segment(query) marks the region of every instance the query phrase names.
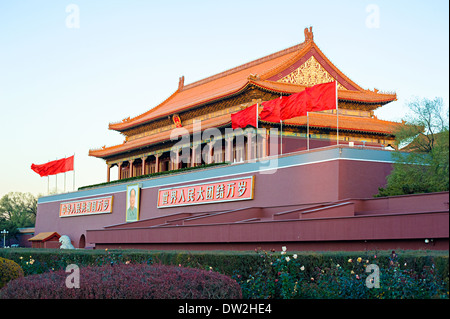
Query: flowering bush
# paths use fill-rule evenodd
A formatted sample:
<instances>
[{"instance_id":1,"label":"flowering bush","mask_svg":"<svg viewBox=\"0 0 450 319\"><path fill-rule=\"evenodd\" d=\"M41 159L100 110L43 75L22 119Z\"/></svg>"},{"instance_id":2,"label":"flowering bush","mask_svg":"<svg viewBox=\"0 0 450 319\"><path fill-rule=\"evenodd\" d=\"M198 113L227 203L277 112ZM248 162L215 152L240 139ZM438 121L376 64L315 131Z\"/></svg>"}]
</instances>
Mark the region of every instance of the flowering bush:
<instances>
[{"instance_id":1,"label":"flowering bush","mask_svg":"<svg viewBox=\"0 0 450 319\"><path fill-rule=\"evenodd\" d=\"M295 254L291 256L286 256L286 247L283 247L280 256L274 253L274 249L270 252L264 251L257 251L263 261L264 266L259 268L251 275L246 278L236 272L233 277L240 283L243 293L243 298L255 298L260 299L277 298L290 299L296 297L299 293L300 286L307 276L304 265L296 259L299 257Z\"/></svg>"},{"instance_id":2,"label":"flowering bush","mask_svg":"<svg viewBox=\"0 0 450 319\"><path fill-rule=\"evenodd\" d=\"M448 298L448 282L436 274L434 265L422 267L422 271L416 271L409 267L407 263L401 263L398 255L394 251L387 257L381 258L375 254L370 256L359 256L344 260L338 257L325 260L320 258L316 259L306 256L294 254L288 255L286 247L282 247L281 253L262 251L256 251L264 262L264 266L259 268L251 276L246 276L236 273L232 276L240 283L244 298L281 298L285 299L296 298L334 299L339 298L364 299L370 298L389 299L405 298L410 299L441 298ZM371 271L366 272L368 265L379 265L379 288L373 287L374 281Z\"/></svg>"},{"instance_id":3,"label":"flowering bush","mask_svg":"<svg viewBox=\"0 0 450 319\"><path fill-rule=\"evenodd\" d=\"M11 280L24 276L24 273L22 269L18 264L11 260L3 258L0 257L0 289Z\"/></svg>"},{"instance_id":4,"label":"flowering bush","mask_svg":"<svg viewBox=\"0 0 450 319\"><path fill-rule=\"evenodd\" d=\"M0 249L0 256L14 261L21 266L26 276L63 270L70 264L76 264L82 269L88 266L119 266L123 264L161 264L200 269L210 270L231 276L241 285L243 298L443 298L448 298L449 272L448 251L403 251L394 253L390 251L340 252L299 252L295 255L285 247L278 251L265 251L258 249L254 252L220 251L175 251L123 250L116 249L106 250L71 250L22 248ZM368 288L365 283L370 273L366 273L367 266L372 264L379 266L380 288Z\"/></svg>"},{"instance_id":5,"label":"flowering bush","mask_svg":"<svg viewBox=\"0 0 450 319\"><path fill-rule=\"evenodd\" d=\"M19 278L8 283L0 292L0 298L5 299L13 298L18 299L118 299L205 299L232 298L242 298L241 290L238 284L229 277L215 272L174 266L153 265L124 263L124 264L83 267L79 269L79 288L68 288L65 283L69 274L62 270L55 271Z\"/></svg>"}]
</instances>

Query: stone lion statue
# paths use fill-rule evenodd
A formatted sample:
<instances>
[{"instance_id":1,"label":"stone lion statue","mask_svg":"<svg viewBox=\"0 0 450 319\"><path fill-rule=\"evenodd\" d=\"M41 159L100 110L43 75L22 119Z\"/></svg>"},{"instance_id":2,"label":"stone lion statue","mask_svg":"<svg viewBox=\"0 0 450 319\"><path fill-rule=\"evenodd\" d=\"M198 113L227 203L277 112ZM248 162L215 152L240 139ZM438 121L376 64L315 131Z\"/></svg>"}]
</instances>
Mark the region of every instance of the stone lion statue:
<instances>
[{"instance_id":1,"label":"stone lion statue","mask_svg":"<svg viewBox=\"0 0 450 319\"><path fill-rule=\"evenodd\" d=\"M60 249L74 249L74 247L71 243L70 237L66 235L62 235L59 239L60 244L61 242Z\"/></svg>"}]
</instances>

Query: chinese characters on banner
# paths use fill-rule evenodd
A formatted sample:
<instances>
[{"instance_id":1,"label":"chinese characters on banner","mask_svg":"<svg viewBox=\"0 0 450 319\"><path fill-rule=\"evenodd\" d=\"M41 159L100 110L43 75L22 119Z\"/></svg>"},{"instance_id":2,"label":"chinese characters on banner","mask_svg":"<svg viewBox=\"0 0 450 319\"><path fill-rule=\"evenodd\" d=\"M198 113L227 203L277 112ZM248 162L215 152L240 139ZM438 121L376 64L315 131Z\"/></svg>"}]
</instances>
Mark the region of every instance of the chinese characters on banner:
<instances>
[{"instance_id":1,"label":"chinese characters on banner","mask_svg":"<svg viewBox=\"0 0 450 319\"><path fill-rule=\"evenodd\" d=\"M230 201L247 200L253 199L254 191L254 176L227 180L219 182L196 184L187 186L167 188L159 190L157 207L161 208L192 205L217 203Z\"/></svg>"},{"instance_id":2,"label":"chinese characters on banner","mask_svg":"<svg viewBox=\"0 0 450 319\"><path fill-rule=\"evenodd\" d=\"M97 198L86 200L81 201L65 202L60 204L59 217L67 217L93 214L112 213L113 196L109 196L107 197Z\"/></svg>"}]
</instances>

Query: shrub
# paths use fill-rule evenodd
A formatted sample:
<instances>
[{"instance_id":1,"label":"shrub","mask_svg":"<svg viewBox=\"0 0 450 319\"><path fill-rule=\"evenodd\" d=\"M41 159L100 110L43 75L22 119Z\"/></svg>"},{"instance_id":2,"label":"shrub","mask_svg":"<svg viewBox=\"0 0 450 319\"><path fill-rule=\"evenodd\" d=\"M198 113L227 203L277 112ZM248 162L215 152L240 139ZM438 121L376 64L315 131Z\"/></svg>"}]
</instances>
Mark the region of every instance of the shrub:
<instances>
[{"instance_id":1,"label":"shrub","mask_svg":"<svg viewBox=\"0 0 450 319\"><path fill-rule=\"evenodd\" d=\"M87 266L99 266L109 264L117 264L131 262L135 264L139 263L172 265L202 269L210 270L210 266L215 271L231 276L234 270L239 269L241 273L246 275L250 273L255 269L259 268L261 262L254 252L210 251L186 251L168 250L164 251L136 249L96 249L92 250L80 249L73 250L22 248L13 248L9 249L0 249L0 256L6 258L13 260L23 268L25 275L38 274L49 271L54 271L65 268L68 264L75 264L80 267Z\"/></svg>"},{"instance_id":2,"label":"shrub","mask_svg":"<svg viewBox=\"0 0 450 319\"><path fill-rule=\"evenodd\" d=\"M70 274L63 270L28 276L11 282L0 291L0 299L16 298L23 299L149 299L212 299L229 298L234 299L242 297L241 290L238 284L229 277L215 272L190 268L171 266L139 264L115 264L117 265L90 266L79 268L79 288L66 288L66 280Z\"/></svg>"},{"instance_id":3,"label":"shrub","mask_svg":"<svg viewBox=\"0 0 450 319\"><path fill-rule=\"evenodd\" d=\"M265 266L258 269L252 274L246 277L236 272L233 276L241 286L243 298L252 298L289 299L293 298L338 299L412 299L448 298L448 268L439 274L432 259L424 258L404 258L393 251L389 254L372 254L357 252L312 255L306 256L294 254L288 254L284 246L281 253L257 251ZM380 288L369 288L365 282L372 271L366 272L366 267L371 264L379 266Z\"/></svg>"},{"instance_id":4,"label":"shrub","mask_svg":"<svg viewBox=\"0 0 450 319\"><path fill-rule=\"evenodd\" d=\"M65 269L69 264L75 264L82 268L87 266L118 265L127 263L138 264L159 264L180 266L214 271L233 277L241 285L243 298L443 298L448 298L449 284L449 272L448 251L427 251L423 250L405 251L397 251L397 255L394 259L391 251L348 251L314 252L309 251L297 252L264 251L260 250L248 251L176 251L119 249L71 250L49 249L12 248L10 249L0 249L0 256L13 260L21 266L26 276ZM379 267L381 289L368 289L365 284L367 276L364 265L374 264Z\"/></svg>"},{"instance_id":5,"label":"shrub","mask_svg":"<svg viewBox=\"0 0 450 319\"><path fill-rule=\"evenodd\" d=\"M21 267L15 262L11 260L0 257L0 289L4 286L10 281L17 278L25 276L24 275L24 273Z\"/></svg>"}]
</instances>

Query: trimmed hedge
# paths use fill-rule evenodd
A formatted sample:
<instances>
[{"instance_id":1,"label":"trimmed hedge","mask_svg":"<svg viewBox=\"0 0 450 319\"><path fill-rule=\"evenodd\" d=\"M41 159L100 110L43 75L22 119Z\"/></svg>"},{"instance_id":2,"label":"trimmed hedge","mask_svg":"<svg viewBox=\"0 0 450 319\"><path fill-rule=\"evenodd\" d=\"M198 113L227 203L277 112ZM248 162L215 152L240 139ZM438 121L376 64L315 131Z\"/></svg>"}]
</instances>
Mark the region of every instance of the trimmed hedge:
<instances>
[{"instance_id":1,"label":"trimmed hedge","mask_svg":"<svg viewBox=\"0 0 450 319\"><path fill-rule=\"evenodd\" d=\"M162 265L132 264L119 264L117 265L89 266L78 269L77 279L73 279L71 270L67 273L63 270L24 277L12 281L0 290L0 299L225 299L233 299L242 298L240 286L230 277L215 272L188 268ZM68 279L70 284L65 284Z\"/></svg>"},{"instance_id":2,"label":"trimmed hedge","mask_svg":"<svg viewBox=\"0 0 450 319\"><path fill-rule=\"evenodd\" d=\"M81 267L83 266L128 263L126 262L136 263L159 264L180 266L210 270L210 266L214 271L232 276L236 269L245 273L250 273L257 268L260 261L257 255L254 251L246 252L224 251L179 251L135 250L131 249L125 250L114 249L98 250L92 250L78 249L72 250L50 249L16 248L0 249L0 256L16 261L23 269L26 275L43 273L52 270L64 269L68 264L75 264Z\"/></svg>"},{"instance_id":3,"label":"trimmed hedge","mask_svg":"<svg viewBox=\"0 0 450 319\"><path fill-rule=\"evenodd\" d=\"M264 266L248 276L243 276L238 273L234 276L241 286L244 298L285 299L299 298L304 299L312 298L317 299L448 299L448 255L438 253L434 256L425 255L421 252L400 253L393 251L386 255L387 252L379 253L358 252L336 255L328 255L329 259L318 263L310 262L317 258L305 258L302 254L288 253L285 249L280 255L269 252L259 252L261 259L265 261Z\"/></svg>"},{"instance_id":4,"label":"trimmed hedge","mask_svg":"<svg viewBox=\"0 0 450 319\"><path fill-rule=\"evenodd\" d=\"M24 273L21 267L15 262L11 260L3 258L0 257L0 289L4 286L10 281L17 278L25 276L24 275Z\"/></svg>"},{"instance_id":5,"label":"trimmed hedge","mask_svg":"<svg viewBox=\"0 0 450 319\"><path fill-rule=\"evenodd\" d=\"M12 248L0 250L0 255L17 262L23 269L26 275L35 274L63 269L69 264L75 264L79 266L120 264L129 263L163 264L211 270L231 276L241 285L243 298L398 298L402 296L426 298L448 298L449 276L449 266L448 251L397 251L395 259L396 267L392 267L392 251L330 252L297 252L263 251L259 250L242 252L230 251L158 251L136 250L68 250ZM409 291L387 291L382 295L380 290L366 291L365 280L368 274L364 270L364 264L375 264L379 267L383 288L391 284L401 289L401 284L391 281L409 282ZM353 288L343 289L345 281ZM287 257L291 258L289 262L285 261ZM423 285L424 279L429 285ZM417 286L418 280L423 282ZM359 257L363 262L358 262ZM361 280L357 280L357 274ZM348 262L350 258L353 262Z\"/></svg>"},{"instance_id":6,"label":"trimmed hedge","mask_svg":"<svg viewBox=\"0 0 450 319\"><path fill-rule=\"evenodd\" d=\"M250 275L256 270L264 266L267 262L263 257L267 255L282 256L280 247L278 251L263 251L255 249L255 251L212 251L144 250L132 249L122 250L118 249L94 250L77 249L73 250L49 249L18 248L0 249L0 256L15 261L23 268L25 275L41 273L51 270L63 269L69 264L75 264L81 266L110 264L131 262L138 263L176 265L209 270L211 266L214 271L229 275L233 275L237 272L244 276ZM380 268L388 268L392 251L359 251L315 252L308 251L300 252L290 252L287 246L287 256L297 255L306 268L312 269L317 266L329 267L335 264L339 264L345 269L350 269L350 265L346 263L349 258L355 259L359 257L367 259L377 255L376 262ZM407 263L412 270L420 271L426 266L430 267L434 265L437 273L448 280L449 266L449 251L437 251L411 250L409 251L397 251L398 261L401 265Z\"/></svg>"}]
</instances>

